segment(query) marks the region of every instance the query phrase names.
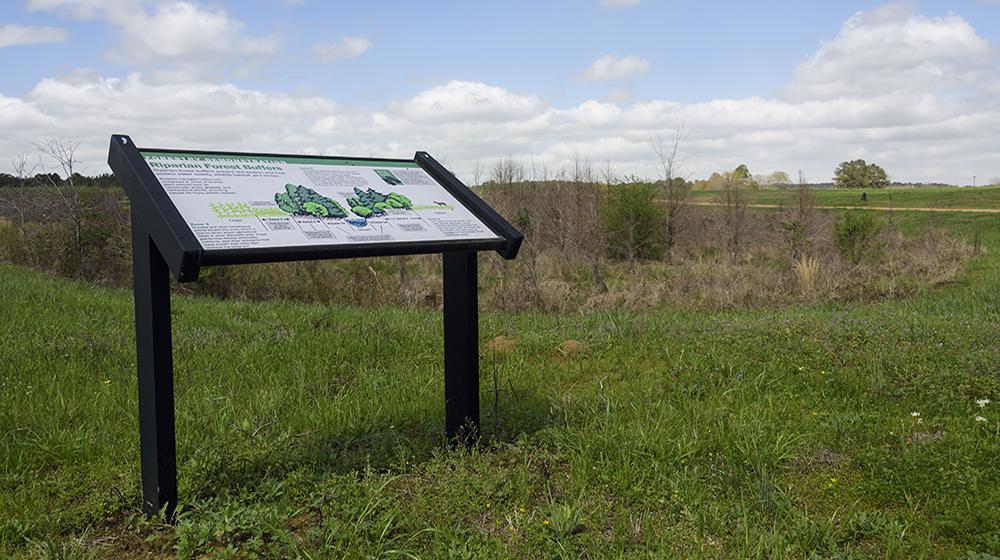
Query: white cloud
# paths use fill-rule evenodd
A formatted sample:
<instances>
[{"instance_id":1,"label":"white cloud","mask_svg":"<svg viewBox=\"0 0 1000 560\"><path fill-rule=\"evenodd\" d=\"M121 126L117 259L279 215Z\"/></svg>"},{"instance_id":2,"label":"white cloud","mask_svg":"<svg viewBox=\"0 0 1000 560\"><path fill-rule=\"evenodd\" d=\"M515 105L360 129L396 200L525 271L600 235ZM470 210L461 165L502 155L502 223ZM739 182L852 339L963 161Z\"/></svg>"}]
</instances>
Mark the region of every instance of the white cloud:
<instances>
[{"instance_id":1,"label":"white cloud","mask_svg":"<svg viewBox=\"0 0 1000 560\"><path fill-rule=\"evenodd\" d=\"M988 72L995 70L997 52L967 21L956 15L932 18L912 14L908 8L900 5L891 5L869 12L859 12L846 21L835 39L823 45L816 54L796 69L793 81L786 90L786 96L797 99L807 99L875 95L898 91L936 91L946 87L966 86L982 81Z\"/></svg>"},{"instance_id":2,"label":"white cloud","mask_svg":"<svg viewBox=\"0 0 1000 560\"><path fill-rule=\"evenodd\" d=\"M643 75L648 73L651 67L649 62L635 55L628 55L623 57L607 54L594 61L582 74L583 79L589 81L618 81L627 80L638 75Z\"/></svg>"},{"instance_id":3,"label":"white cloud","mask_svg":"<svg viewBox=\"0 0 1000 560\"><path fill-rule=\"evenodd\" d=\"M62 42L67 40L68 36L65 30L57 27L45 26L27 26L16 24L7 24L0 26L0 48L17 45Z\"/></svg>"},{"instance_id":4,"label":"white cloud","mask_svg":"<svg viewBox=\"0 0 1000 560\"><path fill-rule=\"evenodd\" d=\"M608 8L617 8L630 7L638 4L643 0L600 0L601 6Z\"/></svg>"},{"instance_id":5,"label":"white cloud","mask_svg":"<svg viewBox=\"0 0 1000 560\"><path fill-rule=\"evenodd\" d=\"M52 10L80 19L102 19L118 30L120 43L109 51L109 57L118 62L144 68L166 68L176 70L172 75L204 76L225 66L253 65L276 53L281 46L276 37L250 37L243 33L244 24L233 18L224 10L205 8L188 1L170 0L156 3L152 11L148 11L145 5L137 0L30 0L28 6L35 10Z\"/></svg>"},{"instance_id":6,"label":"white cloud","mask_svg":"<svg viewBox=\"0 0 1000 560\"><path fill-rule=\"evenodd\" d=\"M373 43L369 39L362 37L341 37L338 41L331 43L317 43L312 46L313 51L322 62L333 62L338 60L351 59L357 58L373 47Z\"/></svg>"},{"instance_id":7,"label":"white cloud","mask_svg":"<svg viewBox=\"0 0 1000 560\"><path fill-rule=\"evenodd\" d=\"M429 89L402 103L392 104L398 115L413 121L435 123L457 121L466 121L495 122L529 118L540 113L544 107L543 101L534 96L514 93L502 88L477 82L453 81L446 84Z\"/></svg>"},{"instance_id":8,"label":"white cloud","mask_svg":"<svg viewBox=\"0 0 1000 560\"><path fill-rule=\"evenodd\" d=\"M928 18L899 11L883 11L851 17L839 34L799 68L782 96L717 99L691 103L661 99L586 101L570 106L554 107L537 95L473 81L451 81L370 111L343 107L324 97L270 93L230 85L201 82L167 83L138 74L113 79L84 71L41 81L23 97L0 97L0 131L0 154L22 153L38 137L59 137L82 142L81 153L93 172L104 171L108 136L115 132L130 133L140 145L175 147L409 157L418 149L446 158L460 175L507 154L533 161L551 172L570 165L578 155L597 164L610 157L619 172L654 177L658 168L649 141L657 136L669 137L679 123L691 133L684 144L686 173L702 176L746 162L754 172L803 169L809 180L827 180L839 161L861 157L879 162L896 179L968 181L973 173L985 178L1000 175L1000 94L1000 72L988 54L993 48L957 17ZM959 78L928 80L919 87L899 87L929 64L980 77L971 83ZM873 45L892 55L883 68L868 57ZM915 47L909 28L918 27L923 40ZM897 51L920 48L918 59ZM900 30L895 43L885 26ZM861 68L874 76L857 76Z\"/></svg>"}]
</instances>

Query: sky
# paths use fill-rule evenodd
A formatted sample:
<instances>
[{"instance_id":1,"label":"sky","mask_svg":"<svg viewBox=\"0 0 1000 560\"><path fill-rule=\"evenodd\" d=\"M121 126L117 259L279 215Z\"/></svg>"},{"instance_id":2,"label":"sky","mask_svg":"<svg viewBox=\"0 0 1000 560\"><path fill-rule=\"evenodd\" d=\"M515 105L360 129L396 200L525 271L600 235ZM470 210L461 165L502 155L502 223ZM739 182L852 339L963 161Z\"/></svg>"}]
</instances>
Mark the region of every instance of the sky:
<instances>
[{"instance_id":1,"label":"sky","mask_svg":"<svg viewBox=\"0 0 1000 560\"><path fill-rule=\"evenodd\" d=\"M107 142L112 133L130 134L138 146L411 158L416 150L428 151L468 181L484 180L499 157L522 160L538 176L552 176L580 161L624 175L655 178L661 169L653 146L680 137L682 174L696 179L746 163L755 175L781 170L816 182L829 180L839 161L861 158L881 164L894 180L967 184L1000 176L1000 0L869 2L601 0L333 2L314 0L4 0L0 5L0 147L0 171L10 171L12 159L49 137L79 143L80 169L86 173L106 173Z\"/></svg>"}]
</instances>

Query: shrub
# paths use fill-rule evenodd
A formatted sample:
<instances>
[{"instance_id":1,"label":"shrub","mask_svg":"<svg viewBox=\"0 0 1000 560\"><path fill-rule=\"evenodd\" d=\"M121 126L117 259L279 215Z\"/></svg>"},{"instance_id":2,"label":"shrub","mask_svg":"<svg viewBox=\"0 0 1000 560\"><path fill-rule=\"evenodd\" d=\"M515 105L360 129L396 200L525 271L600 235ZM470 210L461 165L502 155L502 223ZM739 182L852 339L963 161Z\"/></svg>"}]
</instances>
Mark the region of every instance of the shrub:
<instances>
[{"instance_id":1,"label":"shrub","mask_svg":"<svg viewBox=\"0 0 1000 560\"><path fill-rule=\"evenodd\" d=\"M665 210L657 199L660 192L655 185L648 183L633 183L615 186L610 189L601 204L601 221L609 255L614 258L641 259L658 259L663 255L663 226L666 220Z\"/></svg>"},{"instance_id":2,"label":"shrub","mask_svg":"<svg viewBox=\"0 0 1000 560\"><path fill-rule=\"evenodd\" d=\"M872 214L860 212L849 212L837 217L834 226L834 238L835 244L842 257L849 262L856 264L877 256L877 248L876 243L878 236L882 229L882 223Z\"/></svg>"}]
</instances>

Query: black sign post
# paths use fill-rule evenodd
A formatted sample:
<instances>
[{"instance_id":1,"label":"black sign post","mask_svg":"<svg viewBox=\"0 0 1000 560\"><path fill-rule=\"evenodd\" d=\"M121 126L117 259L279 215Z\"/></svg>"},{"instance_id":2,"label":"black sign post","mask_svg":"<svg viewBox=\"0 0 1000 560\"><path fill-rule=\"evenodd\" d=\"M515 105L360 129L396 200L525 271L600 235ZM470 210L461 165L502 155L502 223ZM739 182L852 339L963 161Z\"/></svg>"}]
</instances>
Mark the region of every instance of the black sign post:
<instances>
[{"instance_id":1,"label":"black sign post","mask_svg":"<svg viewBox=\"0 0 1000 560\"><path fill-rule=\"evenodd\" d=\"M148 513L158 512L166 505L168 515L172 513L177 497L176 466L170 301L170 282L168 266L143 225L143 221L134 210L132 216L133 238L133 274L136 334L141 465L144 503Z\"/></svg>"},{"instance_id":2,"label":"black sign post","mask_svg":"<svg viewBox=\"0 0 1000 560\"><path fill-rule=\"evenodd\" d=\"M201 266L286 261L429 253L443 254L445 430L450 441L474 441L479 427L478 316L477 251L496 250L504 259L515 259L524 236L428 154L417 151L413 160L364 159L352 160L314 156L138 149L128 136L114 135L111 139L108 163L129 197L132 205L133 261L143 507L149 516L162 512L171 517L177 505L176 457L170 303L170 273L180 282L197 281ZM451 200L468 213L488 233L476 235L451 234L440 239L390 240L284 245L205 247L192 228L192 220L186 219L147 162L146 153L167 157L247 162L295 160L327 165L334 160L341 165L405 167L423 171ZM403 183L389 171L377 171L389 185ZM324 211L314 205L307 209L321 215Z\"/></svg>"},{"instance_id":3,"label":"black sign post","mask_svg":"<svg viewBox=\"0 0 1000 560\"><path fill-rule=\"evenodd\" d=\"M450 439L458 436L464 428L474 431L465 435L474 437L479 423L478 324L477 252L451 252L443 254L444 342L446 422L446 432Z\"/></svg>"}]
</instances>

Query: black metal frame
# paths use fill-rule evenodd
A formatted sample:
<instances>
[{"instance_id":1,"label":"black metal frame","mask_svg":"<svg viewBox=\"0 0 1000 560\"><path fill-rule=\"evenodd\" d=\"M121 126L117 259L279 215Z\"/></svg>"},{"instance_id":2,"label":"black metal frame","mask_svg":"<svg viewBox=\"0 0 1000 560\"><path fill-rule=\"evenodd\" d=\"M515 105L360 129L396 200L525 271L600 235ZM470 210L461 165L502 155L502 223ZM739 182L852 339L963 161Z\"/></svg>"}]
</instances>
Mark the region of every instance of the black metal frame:
<instances>
[{"instance_id":1,"label":"black metal frame","mask_svg":"<svg viewBox=\"0 0 1000 560\"><path fill-rule=\"evenodd\" d=\"M444 292L444 349L446 434L451 441L472 442L478 435L479 419L477 251L496 250L504 259L515 259L524 236L426 152L417 152L412 160L385 159L160 149L147 150L164 153L190 153L246 157L267 157L309 159L355 159L373 162L415 162L493 232L497 239L355 244L350 246L322 245L271 248L208 250L203 248L147 164L138 147L126 135L112 135L107 161L131 201L133 244L133 260L143 508L150 516L162 512L171 517L177 505L176 461L170 302L170 273L180 282L197 281L202 266L286 261L432 253L442 253Z\"/></svg>"}]
</instances>

